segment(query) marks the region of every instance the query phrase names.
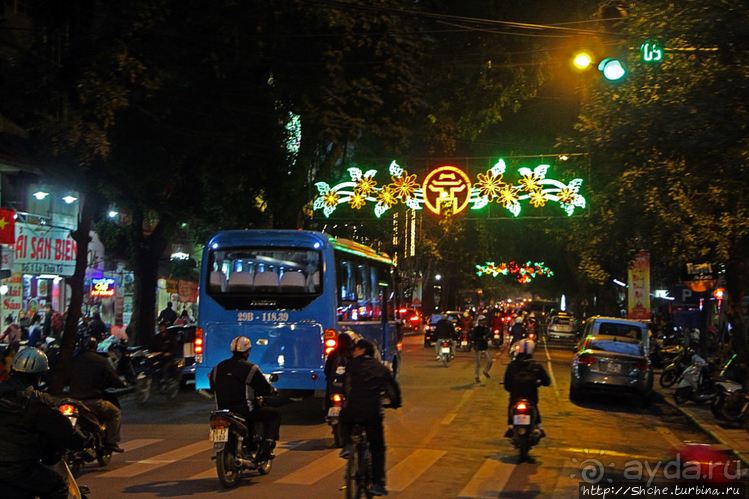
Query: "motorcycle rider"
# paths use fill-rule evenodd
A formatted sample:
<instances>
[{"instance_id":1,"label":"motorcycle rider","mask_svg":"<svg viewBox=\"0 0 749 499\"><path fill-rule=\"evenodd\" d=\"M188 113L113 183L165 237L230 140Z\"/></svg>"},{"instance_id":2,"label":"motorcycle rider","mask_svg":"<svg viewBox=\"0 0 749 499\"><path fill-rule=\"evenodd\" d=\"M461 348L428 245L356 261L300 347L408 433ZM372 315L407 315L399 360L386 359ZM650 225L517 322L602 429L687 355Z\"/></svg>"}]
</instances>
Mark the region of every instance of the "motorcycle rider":
<instances>
[{"instance_id":1,"label":"motorcycle rider","mask_svg":"<svg viewBox=\"0 0 749 499\"><path fill-rule=\"evenodd\" d=\"M441 319L435 324L435 351L438 359L439 359L440 349L442 341L449 340L451 351L451 356L455 357L456 347L455 341L456 337L456 331L453 323L447 315L442 315Z\"/></svg>"},{"instance_id":2,"label":"motorcycle rider","mask_svg":"<svg viewBox=\"0 0 749 499\"><path fill-rule=\"evenodd\" d=\"M330 398L332 394L343 392L343 376L345 372L345 368L351 358L351 348L353 344L353 340L351 336L348 332L343 332L338 335L338 342L336 348L329 354L324 367L324 373L326 377L326 387L325 408L326 412L330 406Z\"/></svg>"},{"instance_id":3,"label":"motorcycle rider","mask_svg":"<svg viewBox=\"0 0 749 499\"><path fill-rule=\"evenodd\" d=\"M525 399L533 403L536 409L536 419L535 424L539 431L541 437L545 437L545 433L541 425L541 416L538 407L538 386L549 386L551 382L548 374L541 364L533 359L533 354L535 350L535 343L528 339L523 339L517 344L517 356L508 366L505 372L504 383L505 390L511 393L508 408L508 428L504 436L508 438L512 437L512 407L518 400Z\"/></svg>"},{"instance_id":4,"label":"motorcycle rider","mask_svg":"<svg viewBox=\"0 0 749 499\"><path fill-rule=\"evenodd\" d=\"M491 327L492 335L494 331L498 331L500 339L500 345L503 341L504 335L504 322L501 313L497 312L494 316L491 322Z\"/></svg>"},{"instance_id":5,"label":"motorcycle rider","mask_svg":"<svg viewBox=\"0 0 749 499\"><path fill-rule=\"evenodd\" d=\"M528 331L523 325L523 320L521 316L516 316L515 320L515 324L511 327L509 333L511 337L511 345L527 337Z\"/></svg>"},{"instance_id":6,"label":"motorcycle rider","mask_svg":"<svg viewBox=\"0 0 749 499\"><path fill-rule=\"evenodd\" d=\"M385 485L385 444L383 428L383 417L381 401L383 390L390 402L390 407L397 409L401 406L401 395L399 387L388 368L375 358L375 345L369 340L361 339L355 343L352 352L352 358L347 367L344 379L344 391L345 397L340 416L340 421L344 446L339 456L346 458L351 454L351 427L357 422L365 425L367 437L369 441L372 460L372 486L370 493L377 496L388 495Z\"/></svg>"},{"instance_id":7,"label":"motorcycle rider","mask_svg":"<svg viewBox=\"0 0 749 499\"><path fill-rule=\"evenodd\" d=\"M29 347L19 351L13 358L11 378L0 384L0 491L4 497L19 497L34 496L44 499L63 499L68 497L68 485L58 473L40 463L40 459L51 463L59 460L59 452L65 449L82 450L91 436L87 436L73 427L67 417L61 414L52 397L37 390L42 374L49 369L47 358L39 349Z\"/></svg>"},{"instance_id":8,"label":"motorcycle rider","mask_svg":"<svg viewBox=\"0 0 749 499\"><path fill-rule=\"evenodd\" d=\"M109 451L120 453L125 451L117 444L120 440L121 420L121 411L114 403L106 399L106 388L124 388L128 385L121 380L107 360L96 352L98 345L97 340L91 336L84 339L80 352L72 358L69 371L69 396L80 401L95 414L98 420L105 425L105 446Z\"/></svg>"},{"instance_id":9,"label":"motorcycle rider","mask_svg":"<svg viewBox=\"0 0 749 499\"><path fill-rule=\"evenodd\" d=\"M221 410L226 409L241 415L248 421L262 424L263 432L263 441L258 452L257 462L264 461L275 458L273 451L276 442L280 439L281 412L276 408L258 404L256 397L270 395L276 392L260 370L258 366L248 361L252 345L248 338L241 336L233 339L230 346L232 357L221 362L215 366L210 375L210 387L214 391L217 408Z\"/></svg>"}]
</instances>

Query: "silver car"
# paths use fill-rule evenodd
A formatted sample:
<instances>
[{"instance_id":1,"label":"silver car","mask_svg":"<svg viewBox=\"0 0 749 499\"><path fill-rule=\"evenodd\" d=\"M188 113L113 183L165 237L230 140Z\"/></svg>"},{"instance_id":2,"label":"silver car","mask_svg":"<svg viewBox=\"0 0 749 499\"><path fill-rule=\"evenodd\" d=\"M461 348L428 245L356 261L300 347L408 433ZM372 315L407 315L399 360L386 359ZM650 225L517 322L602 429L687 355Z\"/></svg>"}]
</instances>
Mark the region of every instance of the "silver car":
<instances>
[{"instance_id":1,"label":"silver car","mask_svg":"<svg viewBox=\"0 0 749 499\"><path fill-rule=\"evenodd\" d=\"M640 339L628 336L608 335L589 335L578 346L572 365L570 388L570 400L577 400L588 392L606 392L632 394L639 396L646 407L651 403L653 380L653 372L643 343Z\"/></svg>"},{"instance_id":2,"label":"silver car","mask_svg":"<svg viewBox=\"0 0 749 499\"><path fill-rule=\"evenodd\" d=\"M578 337L578 328L575 319L572 315L563 312L551 317L547 330L547 340L568 340L575 341Z\"/></svg>"}]
</instances>

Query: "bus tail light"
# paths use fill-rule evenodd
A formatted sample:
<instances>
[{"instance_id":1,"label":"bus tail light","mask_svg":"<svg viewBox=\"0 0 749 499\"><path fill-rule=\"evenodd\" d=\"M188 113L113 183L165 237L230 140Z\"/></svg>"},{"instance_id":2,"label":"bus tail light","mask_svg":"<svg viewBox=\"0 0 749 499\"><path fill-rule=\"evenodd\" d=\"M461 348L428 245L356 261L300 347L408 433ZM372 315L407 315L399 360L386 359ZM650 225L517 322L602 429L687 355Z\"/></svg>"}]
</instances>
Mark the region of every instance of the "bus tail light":
<instances>
[{"instance_id":1,"label":"bus tail light","mask_svg":"<svg viewBox=\"0 0 749 499\"><path fill-rule=\"evenodd\" d=\"M202 363L204 340L203 341L204 335L203 328L196 328L194 344L193 348L195 356L195 363Z\"/></svg>"},{"instance_id":2,"label":"bus tail light","mask_svg":"<svg viewBox=\"0 0 749 499\"><path fill-rule=\"evenodd\" d=\"M329 355L337 346L337 334L335 330L331 329L325 329L325 355Z\"/></svg>"}]
</instances>

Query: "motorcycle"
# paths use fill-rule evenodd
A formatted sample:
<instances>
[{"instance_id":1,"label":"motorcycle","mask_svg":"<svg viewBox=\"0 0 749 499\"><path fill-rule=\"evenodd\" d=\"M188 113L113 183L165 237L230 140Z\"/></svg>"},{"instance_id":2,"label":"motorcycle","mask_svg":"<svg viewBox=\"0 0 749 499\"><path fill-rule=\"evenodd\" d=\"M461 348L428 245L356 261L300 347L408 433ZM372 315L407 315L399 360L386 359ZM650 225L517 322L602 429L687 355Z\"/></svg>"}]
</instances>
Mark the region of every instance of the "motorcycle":
<instances>
[{"instance_id":1,"label":"motorcycle","mask_svg":"<svg viewBox=\"0 0 749 499\"><path fill-rule=\"evenodd\" d=\"M45 466L60 475L66 483L68 488L67 499L86 499L90 491L88 487L84 486L79 486L65 461L59 458L54 464ZM0 483L0 497L22 499L35 499L34 495L25 491L12 486Z\"/></svg>"},{"instance_id":2,"label":"motorcycle","mask_svg":"<svg viewBox=\"0 0 749 499\"><path fill-rule=\"evenodd\" d=\"M461 349L463 351L470 352L472 348L472 342L469 336L470 331L465 330L460 327L459 326L456 330L458 337L457 344Z\"/></svg>"},{"instance_id":3,"label":"motorcycle","mask_svg":"<svg viewBox=\"0 0 749 499\"><path fill-rule=\"evenodd\" d=\"M105 427L85 404L75 399L67 398L61 401L59 407L60 412L69 419L72 425L83 432L93 435L93 439L87 447L79 451L67 451L62 459L69 465L72 476L77 477L82 466L89 463L96 461L101 468L108 465L112 456L112 452L106 448L105 435ZM108 393L108 399L119 407L119 403L114 395Z\"/></svg>"},{"instance_id":4,"label":"motorcycle","mask_svg":"<svg viewBox=\"0 0 749 499\"><path fill-rule=\"evenodd\" d=\"M447 340L441 340L440 345L438 359L446 367L451 360L453 359L451 342Z\"/></svg>"},{"instance_id":5,"label":"motorcycle","mask_svg":"<svg viewBox=\"0 0 749 499\"><path fill-rule=\"evenodd\" d=\"M262 426L259 422L250 426L245 418L228 410L216 410L211 413L210 420L210 440L214 445L216 455L212 457L216 462L217 474L221 485L225 488L232 488L238 485L240 477L243 471L257 470L260 475L266 475L271 471L272 459L263 459L260 452L263 441L262 436ZM258 405L263 405L263 399L259 396L257 400Z\"/></svg>"},{"instance_id":6,"label":"motorcycle","mask_svg":"<svg viewBox=\"0 0 749 499\"><path fill-rule=\"evenodd\" d=\"M492 332L493 335L491 341L491 345L495 348L500 348L500 347L503 343L502 331L499 329L494 329Z\"/></svg>"},{"instance_id":7,"label":"motorcycle","mask_svg":"<svg viewBox=\"0 0 749 499\"><path fill-rule=\"evenodd\" d=\"M343 447L343 437L339 423L340 412L343 398L342 394L336 393L330 395L330 406L326 417L326 421L332 430L336 447Z\"/></svg>"},{"instance_id":8,"label":"motorcycle","mask_svg":"<svg viewBox=\"0 0 749 499\"><path fill-rule=\"evenodd\" d=\"M176 397L180 389L182 377L181 371L184 364L184 359L158 352L152 353L141 351L135 354L142 359L143 370L138 374L135 385L135 400L137 405L142 405L146 403L154 391L171 399Z\"/></svg>"},{"instance_id":9,"label":"motorcycle","mask_svg":"<svg viewBox=\"0 0 749 499\"><path fill-rule=\"evenodd\" d=\"M690 400L699 404L709 401L716 397L714 382L710 374L711 367L709 363L704 360L700 356L695 354L692 358L692 363L684 371L679 378L678 384L673 396L675 403L680 405Z\"/></svg>"},{"instance_id":10,"label":"motorcycle","mask_svg":"<svg viewBox=\"0 0 749 499\"><path fill-rule=\"evenodd\" d=\"M685 351L683 348L679 347L679 351L668 365L664 369L659 379L660 385L664 388L669 388L675 384L687 366L687 358L689 358L689 352Z\"/></svg>"},{"instance_id":11,"label":"motorcycle","mask_svg":"<svg viewBox=\"0 0 749 499\"><path fill-rule=\"evenodd\" d=\"M744 384L743 382L744 376L743 371L735 364L736 354L723 365L715 384L716 396L711 402L711 410L714 416L719 419L723 419L734 422L744 420L749 413L747 401L748 399L747 394L743 388Z\"/></svg>"},{"instance_id":12,"label":"motorcycle","mask_svg":"<svg viewBox=\"0 0 749 499\"><path fill-rule=\"evenodd\" d=\"M512 434L511 438L514 446L519 449L519 461L524 462L528 460L528 455L529 449L537 444L541 437L541 431L535 426L535 421L537 417L536 407L530 400L522 399L513 404L512 409Z\"/></svg>"},{"instance_id":13,"label":"motorcycle","mask_svg":"<svg viewBox=\"0 0 749 499\"><path fill-rule=\"evenodd\" d=\"M140 367L137 362L143 358L139 356L134 357L134 353L145 347L128 347L127 340L118 338L114 336L110 336L103 341L98 345L97 352L101 355L106 356L110 364L118 375L124 378L128 384L135 385Z\"/></svg>"}]
</instances>

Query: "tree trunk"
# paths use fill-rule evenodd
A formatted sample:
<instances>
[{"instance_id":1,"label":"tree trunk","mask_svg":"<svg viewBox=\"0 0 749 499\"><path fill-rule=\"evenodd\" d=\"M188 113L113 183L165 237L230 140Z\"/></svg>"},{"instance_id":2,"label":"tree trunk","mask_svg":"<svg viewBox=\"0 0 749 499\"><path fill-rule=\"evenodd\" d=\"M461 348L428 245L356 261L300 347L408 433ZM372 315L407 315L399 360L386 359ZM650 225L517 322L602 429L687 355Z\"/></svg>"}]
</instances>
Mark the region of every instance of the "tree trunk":
<instances>
[{"instance_id":1,"label":"tree trunk","mask_svg":"<svg viewBox=\"0 0 749 499\"><path fill-rule=\"evenodd\" d=\"M74 274L64 280L71 287L71 296L59 353L55 363L55 367L50 383L50 393L58 395L62 393L67 381L68 366L74 350L83 301L84 282L86 269L88 265L88 246L91 239L90 234L94 205L89 196L88 202L84 193L80 198L81 214L77 229L71 233L72 237L77 245L76 263Z\"/></svg>"},{"instance_id":2,"label":"tree trunk","mask_svg":"<svg viewBox=\"0 0 749 499\"><path fill-rule=\"evenodd\" d=\"M731 342L734 352L737 356L737 362L745 372L749 364L749 357L747 347L746 323L742 308L742 300L744 296L744 282L743 277L744 267L743 263L732 263L727 266L726 276L727 306L727 317L728 321L731 325ZM745 383L749 388L749 376Z\"/></svg>"}]
</instances>

